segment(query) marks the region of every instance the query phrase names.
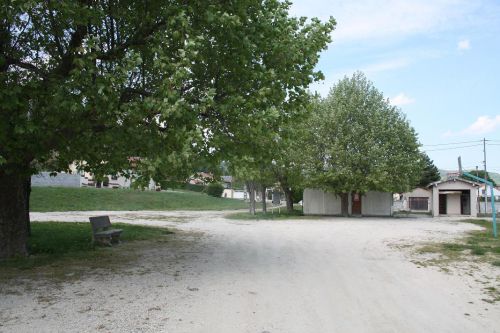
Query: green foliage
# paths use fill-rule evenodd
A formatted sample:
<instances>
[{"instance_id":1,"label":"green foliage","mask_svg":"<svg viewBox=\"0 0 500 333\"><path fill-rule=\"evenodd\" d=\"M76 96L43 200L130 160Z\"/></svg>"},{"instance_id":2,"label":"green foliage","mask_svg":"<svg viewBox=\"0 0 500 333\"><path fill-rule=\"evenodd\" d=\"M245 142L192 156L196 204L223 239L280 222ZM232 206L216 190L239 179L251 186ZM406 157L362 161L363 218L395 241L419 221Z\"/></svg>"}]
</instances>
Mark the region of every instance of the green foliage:
<instances>
[{"instance_id":1,"label":"green foliage","mask_svg":"<svg viewBox=\"0 0 500 333\"><path fill-rule=\"evenodd\" d=\"M184 185L184 189L189 191L198 192L205 192L207 187L205 185L199 184L193 184L187 183Z\"/></svg>"},{"instance_id":2,"label":"green foliage","mask_svg":"<svg viewBox=\"0 0 500 333\"><path fill-rule=\"evenodd\" d=\"M418 182L422 169L421 160L416 134L402 113L387 100L360 71L349 78L345 77L332 88L327 98L317 102L310 126L310 135L306 144L309 153L304 164L309 181L313 185L336 193L377 191L400 192L408 191Z\"/></svg>"},{"instance_id":3,"label":"green foliage","mask_svg":"<svg viewBox=\"0 0 500 333\"><path fill-rule=\"evenodd\" d=\"M335 24L333 19L323 23L316 19L295 18L288 15L290 3L276 0L223 2L197 1L192 2L153 0L144 5L143 1L125 0L114 6L107 2L62 1L12 1L0 9L2 18L0 68L0 166L14 172L33 172L36 166L57 171L66 169L71 162L79 161L78 168L100 174L112 174L134 168L149 179L164 179L162 173L180 179L199 166L245 154L247 138L271 132L290 114L290 110L303 103L309 84L322 78L322 74L314 70L321 50L325 49ZM130 157L137 157L131 167Z\"/></svg>"},{"instance_id":4,"label":"green foliage","mask_svg":"<svg viewBox=\"0 0 500 333\"><path fill-rule=\"evenodd\" d=\"M288 212L282 207L280 211L277 209L272 209L271 207L270 211L265 214L257 211L255 215L249 214L251 213L243 212L234 213L224 216L228 219L239 220L278 220L301 219L316 219L319 217L308 216L304 216L302 210L298 210L294 209L292 212Z\"/></svg>"},{"instance_id":5,"label":"green foliage","mask_svg":"<svg viewBox=\"0 0 500 333\"><path fill-rule=\"evenodd\" d=\"M206 193L210 196L219 198L221 197L224 190L224 188L222 184L213 182L215 183L209 183L206 189Z\"/></svg>"},{"instance_id":6,"label":"green foliage","mask_svg":"<svg viewBox=\"0 0 500 333\"><path fill-rule=\"evenodd\" d=\"M297 187L292 187L292 193L293 203L298 203L303 200L303 195L304 189L300 187L296 186Z\"/></svg>"},{"instance_id":7,"label":"green foliage","mask_svg":"<svg viewBox=\"0 0 500 333\"><path fill-rule=\"evenodd\" d=\"M30 208L32 212L65 211L116 210L209 210L242 209L248 206L243 200L229 199L216 199L200 193L190 192L170 192L142 191L122 189L67 188L49 187L33 187L31 195L31 203Z\"/></svg>"},{"instance_id":8,"label":"green foliage","mask_svg":"<svg viewBox=\"0 0 500 333\"><path fill-rule=\"evenodd\" d=\"M439 170L434 164L433 162L426 153L421 153L421 161L423 165L423 168L420 179L417 185L419 187L425 187L429 185L430 183L435 182L440 180L441 178Z\"/></svg>"}]
</instances>

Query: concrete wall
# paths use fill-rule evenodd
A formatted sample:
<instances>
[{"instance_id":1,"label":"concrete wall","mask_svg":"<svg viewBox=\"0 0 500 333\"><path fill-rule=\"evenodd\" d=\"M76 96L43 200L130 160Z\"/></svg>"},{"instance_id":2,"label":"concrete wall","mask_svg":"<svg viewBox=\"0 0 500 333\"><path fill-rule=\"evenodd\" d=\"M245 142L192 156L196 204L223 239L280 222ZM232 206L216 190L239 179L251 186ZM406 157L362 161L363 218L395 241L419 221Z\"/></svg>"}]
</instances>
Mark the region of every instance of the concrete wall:
<instances>
[{"instance_id":1,"label":"concrete wall","mask_svg":"<svg viewBox=\"0 0 500 333\"><path fill-rule=\"evenodd\" d=\"M392 193L384 192L371 192L371 191L362 196L362 215L371 216L392 216L392 208L393 198Z\"/></svg>"},{"instance_id":2,"label":"concrete wall","mask_svg":"<svg viewBox=\"0 0 500 333\"><path fill-rule=\"evenodd\" d=\"M303 206L304 214L309 215L341 215L341 198L332 193L329 193L322 190L306 188L304 191L303 202ZM392 201L393 203L392 193L378 192L368 192L361 197L362 203L362 215L371 216L392 216ZM351 198L349 194L349 214L352 213L351 209L352 205Z\"/></svg>"},{"instance_id":3,"label":"concrete wall","mask_svg":"<svg viewBox=\"0 0 500 333\"><path fill-rule=\"evenodd\" d=\"M304 191L303 200L303 204L304 214L315 215L341 215L341 200L339 196L335 196L335 194L326 192L321 190L315 189L306 188Z\"/></svg>"},{"instance_id":4,"label":"concrete wall","mask_svg":"<svg viewBox=\"0 0 500 333\"><path fill-rule=\"evenodd\" d=\"M222 196L222 197L226 198L241 199L243 200L246 199L246 192L243 190L225 189L224 190Z\"/></svg>"},{"instance_id":5,"label":"concrete wall","mask_svg":"<svg viewBox=\"0 0 500 333\"><path fill-rule=\"evenodd\" d=\"M413 190L414 191L404 193L403 196L403 200L401 204L401 210L410 211L409 204L409 198L412 197L423 197L428 198L428 208L427 212L433 211L432 210L432 205L433 207L432 199L433 195L432 190L420 188L417 188ZM417 211L422 213L422 210Z\"/></svg>"},{"instance_id":6,"label":"concrete wall","mask_svg":"<svg viewBox=\"0 0 500 333\"><path fill-rule=\"evenodd\" d=\"M34 187L43 187L47 186L60 187L80 187L80 178L81 178L80 174L57 173L57 176L50 176L50 172L42 172L38 174L31 176L31 185Z\"/></svg>"},{"instance_id":7,"label":"concrete wall","mask_svg":"<svg viewBox=\"0 0 500 333\"><path fill-rule=\"evenodd\" d=\"M458 192L457 193L447 194L447 215L461 215L461 194L462 193Z\"/></svg>"}]
</instances>

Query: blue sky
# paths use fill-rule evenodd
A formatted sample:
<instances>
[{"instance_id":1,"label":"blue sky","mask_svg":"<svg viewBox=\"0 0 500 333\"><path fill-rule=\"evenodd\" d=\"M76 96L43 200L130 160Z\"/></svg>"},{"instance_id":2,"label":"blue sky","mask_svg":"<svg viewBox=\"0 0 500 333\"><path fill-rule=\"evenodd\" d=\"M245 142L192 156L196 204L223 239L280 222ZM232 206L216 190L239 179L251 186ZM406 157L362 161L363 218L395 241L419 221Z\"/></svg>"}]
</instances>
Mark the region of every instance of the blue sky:
<instances>
[{"instance_id":1,"label":"blue sky","mask_svg":"<svg viewBox=\"0 0 500 333\"><path fill-rule=\"evenodd\" d=\"M363 71L379 90L405 113L418 134L423 147L439 168L448 169L457 169L457 156L461 154L464 167L482 169L483 153L481 139L497 140L487 142L487 158L488 170L500 172L500 1L432 0L293 0L291 15L298 16L317 17L325 20L331 15L337 20L337 27L332 36L333 40L328 50L323 53L318 67L325 75L326 80L313 86L312 90L326 96L331 86L345 75L350 75L357 70Z\"/></svg>"}]
</instances>

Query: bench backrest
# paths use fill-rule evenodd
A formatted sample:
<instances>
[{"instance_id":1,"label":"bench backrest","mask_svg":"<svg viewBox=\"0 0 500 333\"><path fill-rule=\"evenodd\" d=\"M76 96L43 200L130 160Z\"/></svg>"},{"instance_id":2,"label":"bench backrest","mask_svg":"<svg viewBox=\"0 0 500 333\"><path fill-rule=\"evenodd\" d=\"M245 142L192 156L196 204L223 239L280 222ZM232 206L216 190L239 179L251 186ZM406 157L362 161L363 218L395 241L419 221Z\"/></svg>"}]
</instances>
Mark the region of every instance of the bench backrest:
<instances>
[{"instance_id":1,"label":"bench backrest","mask_svg":"<svg viewBox=\"0 0 500 333\"><path fill-rule=\"evenodd\" d=\"M89 217L90 222L92 227L93 233L97 232L102 229L105 230L110 227L111 227L111 223L109 217L110 216L97 216L95 217Z\"/></svg>"}]
</instances>

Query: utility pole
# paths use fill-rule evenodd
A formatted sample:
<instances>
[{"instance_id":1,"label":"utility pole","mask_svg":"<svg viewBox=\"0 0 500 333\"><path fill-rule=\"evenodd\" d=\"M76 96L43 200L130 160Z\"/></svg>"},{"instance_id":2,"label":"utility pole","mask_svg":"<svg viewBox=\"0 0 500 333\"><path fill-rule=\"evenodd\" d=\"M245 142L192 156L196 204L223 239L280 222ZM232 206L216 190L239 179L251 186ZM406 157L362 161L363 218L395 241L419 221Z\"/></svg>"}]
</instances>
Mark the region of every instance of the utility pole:
<instances>
[{"instance_id":1,"label":"utility pole","mask_svg":"<svg viewBox=\"0 0 500 333\"><path fill-rule=\"evenodd\" d=\"M478 202L477 206L478 208L480 214L481 212L480 198L481 196L481 189L479 186L478 191L478 200L477 198ZM478 167L476 164L476 177L479 177L478 171Z\"/></svg>"},{"instance_id":2,"label":"utility pole","mask_svg":"<svg viewBox=\"0 0 500 333\"><path fill-rule=\"evenodd\" d=\"M486 140L487 139L483 138L483 143L484 167L484 179L487 179L487 173L486 154ZM485 184L484 195L484 214L488 213L487 212L487 184Z\"/></svg>"}]
</instances>

